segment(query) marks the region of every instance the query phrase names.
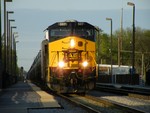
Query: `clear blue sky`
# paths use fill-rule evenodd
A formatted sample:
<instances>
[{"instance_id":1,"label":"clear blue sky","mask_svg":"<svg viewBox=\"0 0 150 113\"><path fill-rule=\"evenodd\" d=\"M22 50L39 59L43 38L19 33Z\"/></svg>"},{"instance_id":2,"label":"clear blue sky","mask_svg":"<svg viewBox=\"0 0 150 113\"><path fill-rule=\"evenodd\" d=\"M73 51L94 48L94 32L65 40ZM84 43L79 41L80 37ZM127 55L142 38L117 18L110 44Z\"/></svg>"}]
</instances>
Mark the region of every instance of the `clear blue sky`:
<instances>
[{"instance_id":1,"label":"clear blue sky","mask_svg":"<svg viewBox=\"0 0 150 113\"><path fill-rule=\"evenodd\" d=\"M80 21L85 21L97 26L99 26L105 33L109 33L110 31L110 24L107 20L106 22L106 17L109 17L113 19L113 31L114 31L120 28L120 24L121 8L125 9L124 10L123 17L123 26L124 28L128 27L132 27L132 7L127 5L127 2L131 2L135 3L136 10L135 17L135 26L138 26L144 29L150 29L150 0L13 0L13 2L11 3L7 3L7 10L10 11L14 11L14 14L10 14L9 17L10 19L14 19L17 21L11 24L17 26L17 29L13 31L20 33L19 34L19 38L17 40L20 42L17 44L18 62L19 66L22 66L28 71L35 57L40 49L41 43L41 42L44 38L44 34L43 30L53 23L60 21L64 21L70 19L74 19ZM2 19L3 21L3 17L2 15Z\"/></svg>"}]
</instances>

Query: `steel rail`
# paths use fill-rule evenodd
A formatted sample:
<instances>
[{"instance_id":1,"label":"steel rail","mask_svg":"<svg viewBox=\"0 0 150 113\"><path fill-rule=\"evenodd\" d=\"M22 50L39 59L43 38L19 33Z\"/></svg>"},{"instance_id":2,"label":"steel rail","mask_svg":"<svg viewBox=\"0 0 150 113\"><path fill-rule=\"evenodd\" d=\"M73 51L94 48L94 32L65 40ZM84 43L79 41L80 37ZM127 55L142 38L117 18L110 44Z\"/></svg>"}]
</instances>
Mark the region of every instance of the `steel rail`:
<instances>
[{"instance_id":1,"label":"steel rail","mask_svg":"<svg viewBox=\"0 0 150 113\"><path fill-rule=\"evenodd\" d=\"M108 100L100 98L97 98L93 96L87 95L85 95L85 97L94 101L103 103L104 104L111 107L114 107L120 110L130 113L144 113L146 112L139 109L134 108L129 106L126 106L126 105L115 102Z\"/></svg>"},{"instance_id":2,"label":"steel rail","mask_svg":"<svg viewBox=\"0 0 150 113\"><path fill-rule=\"evenodd\" d=\"M101 112L96 110L91 107L81 103L81 102L76 101L70 98L69 99L69 95L65 95L67 96L60 94L55 94L58 96L72 103L73 104L78 106L91 113L101 113Z\"/></svg>"},{"instance_id":3,"label":"steel rail","mask_svg":"<svg viewBox=\"0 0 150 113\"><path fill-rule=\"evenodd\" d=\"M103 86L99 85L96 85L96 90L98 90L103 91L101 90L114 93L127 95L130 96L137 98L139 97L143 99L147 99L145 100L149 99L148 100L150 99L150 94L148 90L145 90L145 92L142 88L141 91L139 88L138 90L134 88L129 88L125 87L127 88L122 87L120 88L116 88L112 86L108 87L110 86L105 86L101 85Z\"/></svg>"}]
</instances>

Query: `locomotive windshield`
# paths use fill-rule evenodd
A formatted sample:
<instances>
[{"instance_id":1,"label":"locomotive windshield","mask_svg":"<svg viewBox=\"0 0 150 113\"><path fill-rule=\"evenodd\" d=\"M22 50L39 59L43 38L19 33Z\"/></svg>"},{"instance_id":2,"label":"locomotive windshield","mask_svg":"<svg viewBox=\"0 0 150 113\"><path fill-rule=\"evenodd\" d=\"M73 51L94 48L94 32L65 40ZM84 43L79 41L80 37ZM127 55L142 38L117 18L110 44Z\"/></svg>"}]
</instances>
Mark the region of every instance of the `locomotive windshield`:
<instances>
[{"instance_id":1,"label":"locomotive windshield","mask_svg":"<svg viewBox=\"0 0 150 113\"><path fill-rule=\"evenodd\" d=\"M50 33L50 36L55 37L60 37L69 36L71 33L71 29L61 28L57 29L52 29Z\"/></svg>"},{"instance_id":2,"label":"locomotive windshield","mask_svg":"<svg viewBox=\"0 0 150 113\"><path fill-rule=\"evenodd\" d=\"M78 28L76 29L74 29L74 35L85 38L89 39L95 36L94 35L93 29L89 29L79 28L81 29Z\"/></svg>"},{"instance_id":3,"label":"locomotive windshield","mask_svg":"<svg viewBox=\"0 0 150 113\"><path fill-rule=\"evenodd\" d=\"M96 36L95 31L96 31L94 26L91 25L87 23L81 22L83 23L75 22L67 22L64 24L56 23L48 28L49 30L49 41L52 41L57 40L61 38L63 38L69 36L76 36L87 39L88 40L95 41L95 34Z\"/></svg>"}]
</instances>

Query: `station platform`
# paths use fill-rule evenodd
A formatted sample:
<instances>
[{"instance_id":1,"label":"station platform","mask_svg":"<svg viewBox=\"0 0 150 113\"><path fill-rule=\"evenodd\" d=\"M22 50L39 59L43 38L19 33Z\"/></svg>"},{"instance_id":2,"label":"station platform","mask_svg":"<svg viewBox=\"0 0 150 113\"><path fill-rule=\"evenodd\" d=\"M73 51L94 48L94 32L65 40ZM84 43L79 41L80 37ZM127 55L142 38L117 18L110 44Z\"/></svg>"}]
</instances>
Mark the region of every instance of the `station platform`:
<instances>
[{"instance_id":1,"label":"station platform","mask_svg":"<svg viewBox=\"0 0 150 113\"><path fill-rule=\"evenodd\" d=\"M38 108L59 108L61 107L58 102L53 95L51 95L41 90L40 88L33 84L29 82L25 83L20 81L9 88L5 89L4 90L0 92L0 113L28 113L28 109Z\"/></svg>"}]
</instances>

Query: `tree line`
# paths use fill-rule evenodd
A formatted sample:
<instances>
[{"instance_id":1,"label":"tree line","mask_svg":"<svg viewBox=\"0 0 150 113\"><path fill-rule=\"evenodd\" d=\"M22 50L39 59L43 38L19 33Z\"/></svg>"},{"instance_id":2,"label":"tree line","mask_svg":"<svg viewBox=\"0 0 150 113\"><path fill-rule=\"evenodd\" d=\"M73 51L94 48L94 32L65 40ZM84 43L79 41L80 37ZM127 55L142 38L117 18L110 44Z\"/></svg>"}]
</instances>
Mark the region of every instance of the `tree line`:
<instances>
[{"instance_id":1,"label":"tree line","mask_svg":"<svg viewBox=\"0 0 150 113\"><path fill-rule=\"evenodd\" d=\"M112 35L112 47L111 49L110 46L111 36L105 33L101 32L99 34L97 37L96 45L97 51L97 62L101 64L111 64L110 55L111 55L110 50L112 49L112 64L114 65L118 65L118 38L120 38L121 39L120 44L120 63L121 65L125 65L132 66L132 30L131 28L127 28L122 30L116 30ZM135 38L135 64L136 72L140 74L141 74L142 68L146 71L149 69L150 69L150 30L139 28L141 27L136 27Z\"/></svg>"}]
</instances>

